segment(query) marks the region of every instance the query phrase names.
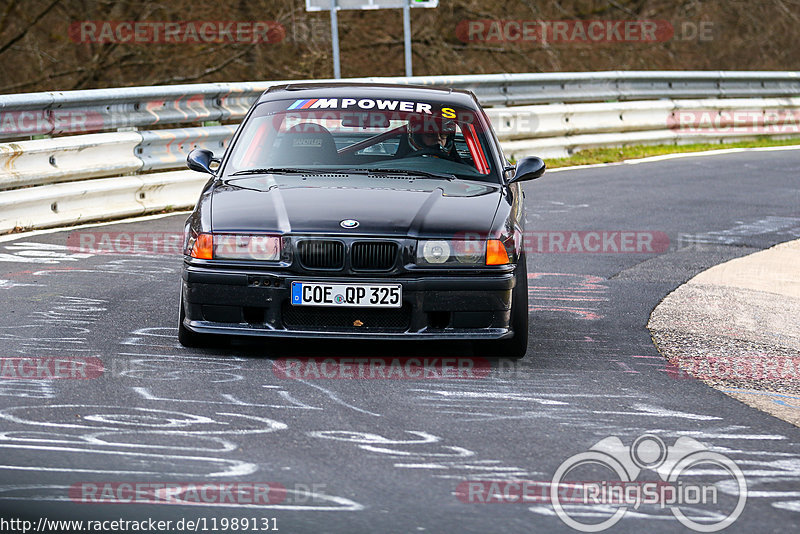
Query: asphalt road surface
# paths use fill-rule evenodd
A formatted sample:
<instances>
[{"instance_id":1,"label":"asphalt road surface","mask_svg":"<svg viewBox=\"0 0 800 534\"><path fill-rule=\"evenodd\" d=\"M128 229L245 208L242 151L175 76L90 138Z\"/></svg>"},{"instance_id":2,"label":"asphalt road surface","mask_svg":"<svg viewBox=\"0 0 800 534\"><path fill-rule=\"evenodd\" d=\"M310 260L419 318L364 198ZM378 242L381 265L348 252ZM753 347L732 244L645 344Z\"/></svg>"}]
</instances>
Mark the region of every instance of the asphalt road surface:
<instances>
[{"instance_id":1,"label":"asphalt road surface","mask_svg":"<svg viewBox=\"0 0 800 534\"><path fill-rule=\"evenodd\" d=\"M181 532L178 520L200 520L196 530L235 529L231 518L248 518L248 532L277 527L280 532L572 532L551 504L548 487L560 465L606 438L618 437L627 453L640 435L656 435L671 452L685 450L674 444L679 437L694 438L703 449L730 459L747 479L747 502L728 532L788 532L800 526L800 430L668 369L645 328L650 313L665 295L700 271L724 261L800 236L800 150L728 154L555 172L526 185L527 231L543 236L543 253L528 252L531 340L527 356L519 362L479 359L469 344L339 343L240 341L219 348L187 349L177 345L176 328L181 257L173 254L89 254L67 248L87 232L181 233L185 215L29 236L0 243L1 356L6 359L68 357L78 364L102 361L103 373L89 371L86 379L40 379L7 377L0 381L0 515L4 519L80 519L171 520L170 531ZM354 358L467 358L479 368L472 379L347 379L287 378L276 371L283 357ZM716 480L717 502L685 503L679 508L688 519L712 524L736 509L738 494L734 476L723 471L715 455L705 468L686 472L685 485ZM548 252L549 242L560 239L625 231L670 238L659 252ZM629 509L610 532L687 532L669 506L647 503ZM606 521L619 506L566 502L563 509L573 520L588 523ZM173 488L132 503L91 503L92 497L131 497L124 483ZM657 440L644 438L650 448L635 449L640 468L658 463ZM590 466L569 480L621 480L608 470L602 476ZM224 491L198 498L193 484L217 484ZM515 499L513 481L528 480L526 499ZM661 473L643 468L636 481L659 481ZM513 502L481 503L486 494Z\"/></svg>"}]
</instances>

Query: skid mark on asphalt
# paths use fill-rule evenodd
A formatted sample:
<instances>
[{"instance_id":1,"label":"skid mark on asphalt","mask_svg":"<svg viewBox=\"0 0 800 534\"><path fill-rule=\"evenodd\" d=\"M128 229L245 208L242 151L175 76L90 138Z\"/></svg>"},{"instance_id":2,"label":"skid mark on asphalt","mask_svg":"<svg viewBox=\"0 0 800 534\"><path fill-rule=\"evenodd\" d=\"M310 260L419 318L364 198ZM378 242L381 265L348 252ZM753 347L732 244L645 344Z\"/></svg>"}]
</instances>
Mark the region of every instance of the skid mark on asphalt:
<instances>
[{"instance_id":1,"label":"skid mark on asphalt","mask_svg":"<svg viewBox=\"0 0 800 534\"><path fill-rule=\"evenodd\" d=\"M531 222L532 219L541 219L546 214L561 214L568 213L577 209L579 210L584 209L589 207L589 204L582 203L580 204L568 204L564 202L551 200L540 203L533 203L526 207L526 222Z\"/></svg>"},{"instance_id":2,"label":"skid mark on asphalt","mask_svg":"<svg viewBox=\"0 0 800 534\"><path fill-rule=\"evenodd\" d=\"M680 410L661 405L660 401L641 391L614 393L588 391L573 374L566 373L558 377L558 383L554 383L555 375L551 373L531 377L515 376L513 380L489 380L480 384L465 384L449 383L410 388L409 392L417 396L408 403L439 413L452 413L457 424L482 425L505 419L518 420L521 428L529 421L546 420L548 425L567 427L579 426L599 436L651 433L663 438L687 436L695 438L713 451L728 455L743 471L754 492L752 498L770 500L773 507L800 512L800 501L784 501L788 497L800 496L800 492L786 491L786 487L800 487L800 455L794 452L759 451L759 443L791 443L784 434L754 432L748 425L726 425L721 417L702 409ZM639 509L636 514L625 516L661 520L675 520L670 512L655 508L649 510ZM608 517L614 508L593 507L583 517ZM530 508L531 512L542 515L554 515L552 507L544 505ZM709 511L692 507L683 510L695 518L703 518ZM678 429L658 428L658 420L677 424ZM435 470L443 468L435 462L417 467ZM519 480L512 477L506 477L497 469L496 480ZM704 430L696 430L696 423L702 423ZM540 403L542 399L554 400L554 403ZM694 474L701 475L711 473L699 470ZM465 474L462 480L477 478Z\"/></svg>"},{"instance_id":3,"label":"skid mark on asphalt","mask_svg":"<svg viewBox=\"0 0 800 534\"><path fill-rule=\"evenodd\" d=\"M61 356L84 354L93 350L88 347L86 334L90 333L92 325L97 325L104 316L108 305L107 300L60 295L53 298L49 308L43 311L32 311L24 320L24 324L0 327L0 336L5 352L14 352L26 355L53 352Z\"/></svg>"},{"instance_id":4,"label":"skid mark on asphalt","mask_svg":"<svg viewBox=\"0 0 800 534\"><path fill-rule=\"evenodd\" d=\"M0 289L10 289L16 287L36 286L37 284L18 282L12 280L4 279L0 279Z\"/></svg>"},{"instance_id":5,"label":"skid mark on asphalt","mask_svg":"<svg viewBox=\"0 0 800 534\"><path fill-rule=\"evenodd\" d=\"M85 253L75 253L73 249L63 245L39 243L33 242L21 242L4 246L3 249L8 252L0 252L0 262L28 263L49 264L59 264L63 262L73 262L82 260L93 256L93 254Z\"/></svg>"},{"instance_id":6,"label":"skid mark on asphalt","mask_svg":"<svg viewBox=\"0 0 800 534\"><path fill-rule=\"evenodd\" d=\"M769 216L762 219L748 222L738 222L732 227L727 229L693 234L681 234L678 241L680 245L685 246L695 244L742 245L748 237L776 234L787 240L800 237L800 218L794 217Z\"/></svg>"},{"instance_id":7,"label":"skid mark on asphalt","mask_svg":"<svg viewBox=\"0 0 800 534\"><path fill-rule=\"evenodd\" d=\"M0 396L5 396L17 398L27 398L50 399L56 398L56 394L54 386L49 382L37 380L32 380L2 379L0 382Z\"/></svg>"},{"instance_id":8,"label":"skid mark on asphalt","mask_svg":"<svg viewBox=\"0 0 800 534\"><path fill-rule=\"evenodd\" d=\"M240 458L243 438L287 430L286 423L263 416L266 410L284 414L286 409L319 411L323 408L303 402L279 386L264 385L254 390L227 387L247 379L245 365L254 361L233 356L215 357L188 354L182 350L162 350L166 339L175 337L174 327L138 328L126 337L140 349L105 356L104 380L115 380L117 405L52 404L63 395L63 384L38 380L0 380L0 398L46 402L51 404L7 406L0 411L0 472L13 473L35 472L42 481L62 480L65 473L139 480L145 476L162 481L167 477L209 477L233 480L260 472L263 459ZM22 325L0 327L0 336L8 350L26 353L53 350L60 353L94 351L88 336L108 313L107 301L70 296L49 296L46 308L28 313ZM358 511L364 506L350 499L317 491L296 496L295 502L263 505L198 503L219 508L330 511ZM0 487L0 500L45 501L68 501L67 492L54 495L46 490L57 486L44 484L40 485ZM174 383L198 379L221 387L196 390L196 397L174 394ZM191 407L202 407L203 415L193 412Z\"/></svg>"},{"instance_id":9,"label":"skid mark on asphalt","mask_svg":"<svg viewBox=\"0 0 800 534\"><path fill-rule=\"evenodd\" d=\"M357 407L342 400L333 392L323 387L301 379L296 379L301 383L321 391L332 401L349 409L368 415L376 417L381 417L381 414L376 413ZM276 365L274 361L272 365Z\"/></svg>"},{"instance_id":10,"label":"skid mark on asphalt","mask_svg":"<svg viewBox=\"0 0 800 534\"><path fill-rule=\"evenodd\" d=\"M284 387L258 382L258 388L245 387L253 368L264 370L259 360L232 356L216 357L177 349L174 326L136 329L124 337L126 352L115 355L131 361L111 373L121 380L116 385L130 396L120 400L121 406L70 408L66 415L46 411L44 407L20 406L25 415L0 435L5 453L2 470L24 471L29 467L57 473L69 467L98 472L143 473L142 463L156 456L164 460L152 468L154 472L190 476L230 476L259 470L261 465L232 457L241 445L242 436L269 426L254 419L266 415L289 430L278 414L298 414L304 418L322 413L324 421L338 420L342 410L333 400L314 396L315 402L305 397L309 384L294 382ZM696 436L712 445L718 440L734 445L743 461L759 462L747 465L750 475L758 479L759 488L755 498L787 499L787 488L800 486L797 454L777 457L749 450L764 441L789 445L785 436L759 433L745 427L732 428L718 425L719 417L702 409L674 410L637 388L621 388L610 394L606 389L586 384L568 368L532 372L524 360L516 375L490 377L481 383L409 384L410 394L403 396L409 409L452 413L456 422L492 428L490 423L503 419L544 419L548 425L585 429L595 435L642 433L652 421L672 422L674 434L700 426L707 431ZM503 453L490 454L473 440L461 441L426 428L386 430L385 425L375 425L375 434L344 431L323 421L318 440L338 436L343 446L353 446L375 458L384 458L395 469L420 471L438 479L516 480L548 475L534 469L541 464L532 449L526 462L502 461ZM643 374L658 365L658 356L644 356L640 345L612 339L610 334L599 332L604 316L610 313L608 288L600 277L562 273L532 273L531 310L554 312L570 318L566 339L534 339L575 360L588 357L606 359L609 372ZM83 272L125 274L144 268L147 274L159 280L176 269L163 263L115 261ZM197 430L189 434L163 432L164 419L158 411L169 412L176 421L197 421ZM215 386L180 395L171 391L174 381L199 380ZM59 389L28 389L29 398L46 400L48 395L58 396ZM10 493L0 490L0 498L22 498L24 492ZM771 504L790 510L794 501L783 500ZM50 320L71 319L51 314L37 317ZM15 458L36 450L31 460ZM95 325L59 324L90 329ZM87 339L76 330L71 337ZM64 498L65 494L49 495L51 499ZM187 430L181 425L171 427L175 431ZM69 426L41 427L41 423ZM49 497L34 493L27 498ZM400 438L384 437L389 431ZM215 428L224 430L225 434L214 434ZM27 326L45 327L33 321ZM255 416L242 415L250 409ZM126 405L131 396L136 402Z\"/></svg>"},{"instance_id":11,"label":"skid mark on asphalt","mask_svg":"<svg viewBox=\"0 0 800 534\"><path fill-rule=\"evenodd\" d=\"M162 257L142 257L114 259L93 265L88 262L83 262L80 267L63 266L59 267L48 267L36 270L26 270L5 274L7 278L22 279L23 282L30 278L56 275L66 272L73 274L102 275L120 275L128 277L142 278L155 282L162 282L165 275L179 276L180 266L175 264L174 260ZM97 276L87 277L89 284L95 280ZM58 261L37 262L40 263L61 263Z\"/></svg>"},{"instance_id":12,"label":"skid mark on asphalt","mask_svg":"<svg viewBox=\"0 0 800 534\"><path fill-rule=\"evenodd\" d=\"M467 476L476 480L494 480L500 478L504 480L513 480L523 477L529 477L540 473L515 466L504 465L500 460L479 459L475 451L459 446L447 444L442 437L425 432L407 430L402 433L412 436L406 439L389 438L379 434L358 431L329 430L308 432L309 437L347 442L364 451L383 457L389 457L395 468L434 471L430 475L436 478L460 480ZM403 457L405 461L394 461Z\"/></svg>"},{"instance_id":13,"label":"skid mark on asphalt","mask_svg":"<svg viewBox=\"0 0 800 534\"><path fill-rule=\"evenodd\" d=\"M247 402L240 399L231 394L216 392L210 394L213 400L196 398L176 398L168 396L160 396L152 392L152 388L138 387L133 387L132 390L144 399L149 401L183 403L213 405L227 405L241 407L268 408L273 409L289 409L320 410L323 408L316 406L312 406L302 402L295 398L287 391L280 389L266 389L268 396L275 395L277 403L253 402ZM263 392L259 397L264 397Z\"/></svg>"},{"instance_id":14,"label":"skid mark on asphalt","mask_svg":"<svg viewBox=\"0 0 800 534\"><path fill-rule=\"evenodd\" d=\"M564 273L528 273L529 311L534 312L540 311L565 312L586 320L597 320L604 316L598 311L598 304L609 300L607 293L608 287L602 284L604 279L598 276Z\"/></svg>"},{"instance_id":15,"label":"skid mark on asphalt","mask_svg":"<svg viewBox=\"0 0 800 534\"><path fill-rule=\"evenodd\" d=\"M179 411L111 406L64 405L17 406L0 410L0 416L5 428L17 427L0 433L0 449L6 451L0 463L0 469L15 471L68 472L131 476L136 475L234 477L255 473L258 469L256 464L240 460L219 457L221 450L233 450L236 446L228 442L228 438L243 434L262 434L286 429L284 424L267 418L220 412L208 417ZM217 444L208 456L197 456L199 445L208 440L216 440ZM145 445L131 442L130 433L135 431L138 439L143 436L160 440ZM12 451L35 451L37 454L8 454ZM141 452L141 448L160 449L160 452Z\"/></svg>"}]
</instances>

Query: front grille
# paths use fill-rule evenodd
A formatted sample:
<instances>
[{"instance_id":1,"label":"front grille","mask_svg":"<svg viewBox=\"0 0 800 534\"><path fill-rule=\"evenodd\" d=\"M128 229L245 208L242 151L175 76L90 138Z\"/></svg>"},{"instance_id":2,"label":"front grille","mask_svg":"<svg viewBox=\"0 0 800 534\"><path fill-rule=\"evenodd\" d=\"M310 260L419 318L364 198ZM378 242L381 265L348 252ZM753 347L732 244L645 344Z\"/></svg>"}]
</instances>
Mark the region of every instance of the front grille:
<instances>
[{"instance_id":1,"label":"front grille","mask_svg":"<svg viewBox=\"0 0 800 534\"><path fill-rule=\"evenodd\" d=\"M294 306L285 301L282 307L282 318L285 328L289 330L307 330L353 332L376 331L391 331L402 332L407 330L410 322L411 310L407 304L400 308L361 308L301 306Z\"/></svg>"},{"instance_id":2,"label":"front grille","mask_svg":"<svg viewBox=\"0 0 800 534\"><path fill-rule=\"evenodd\" d=\"M358 242L354 243L351 249L351 265L354 270L375 271L384 271L391 270L395 263L397 255L398 247L397 243L391 242L375 241L377 242Z\"/></svg>"},{"instance_id":3,"label":"front grille","mask_svg":"<svg viewBox=\"0 0 800 534\"><path fill-rule=\"evenodd\" d=\"M310 269L328 269L335 270L342 269L344 265L344 243L337 241L313 240L299 241L297 246L299 258L303 267Z\"/></svg>"}]
</instances>

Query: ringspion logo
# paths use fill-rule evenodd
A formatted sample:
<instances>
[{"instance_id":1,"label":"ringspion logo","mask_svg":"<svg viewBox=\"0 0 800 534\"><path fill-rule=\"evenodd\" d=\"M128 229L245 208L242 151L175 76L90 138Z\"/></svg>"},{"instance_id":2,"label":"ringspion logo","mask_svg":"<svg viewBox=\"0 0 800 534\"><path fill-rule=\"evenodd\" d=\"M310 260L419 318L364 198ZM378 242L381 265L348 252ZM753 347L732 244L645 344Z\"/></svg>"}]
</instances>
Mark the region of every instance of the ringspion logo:
<instances>
[{"instance_id":1,"label":"ringspion logo","mask_svg":"<svg viewBox=\"0 0 800 534\"><path fill-rule=\"evenodd\" d=\"M599 494L605 494L605 498L609 503L622 504L626 501L623 495L636 491L643 491L652 503L672 503L677 502L678 497L673 486L661 480L625 482L617 481L575 481L557 485L559 503L587 504L599 499ZM506 481L502 480L473 480L460 482L455 493L460 502L475 504L527 504L551 502L551 493L553 489L551 481L519 480Z\"/></svg>"},{"instance_id":2,"label":"ringspion logo","mask_svg":"<svg viewBox=\"0 0 800 534\"><path fill-rule=\"evenodd\" d=\"M726 528L738 519L745 506L748 492L745 477L738 465L725 455L713 451L693 438L679 437L672 446L667 446L660 437L644 433L638 437L627 447L618 436L612 436L602 439L586 451L571 456L557 468L551 482L549 496L556 515L571 528L583 532L599 532L615 526L630 508L637 509L644 506L666 507L683 526L699 532L715 532ZM644 471L655 471L661 482L636 481ZM579 493L571 492L564 496L563 487L579 487ZM696 510L707 510L708 515L697 515ZM603 473L606 478L596 478L597 473Z\"/></svg>"}]
</instances>

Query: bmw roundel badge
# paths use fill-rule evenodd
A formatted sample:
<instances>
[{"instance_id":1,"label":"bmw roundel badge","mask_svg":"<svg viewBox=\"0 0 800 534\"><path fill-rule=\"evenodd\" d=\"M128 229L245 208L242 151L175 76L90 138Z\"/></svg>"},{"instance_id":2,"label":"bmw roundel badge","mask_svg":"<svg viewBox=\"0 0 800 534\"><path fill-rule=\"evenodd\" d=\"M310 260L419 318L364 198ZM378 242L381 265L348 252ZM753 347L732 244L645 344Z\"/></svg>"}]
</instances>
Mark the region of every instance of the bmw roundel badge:
<instances>
[{"instance_id":1,"label":"bmw roundel badge","mask_svg":"<svg viewBox=\"0 0 800 534\"><path fill-rule=\"evenodd\" d=\"M356 220L349 219L345 219L340 222L340 226L344 228L349 229L355 228L359 226L359 222Z\"/></svg>"}]
</instances>

